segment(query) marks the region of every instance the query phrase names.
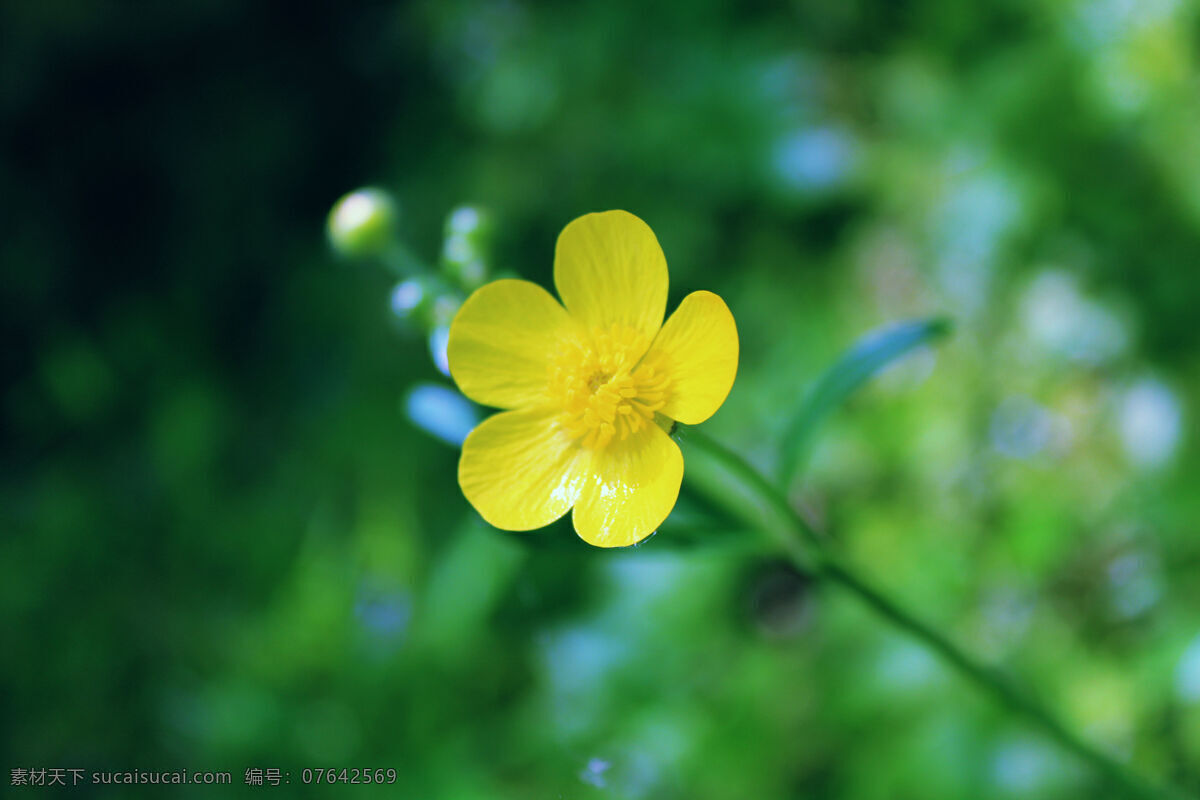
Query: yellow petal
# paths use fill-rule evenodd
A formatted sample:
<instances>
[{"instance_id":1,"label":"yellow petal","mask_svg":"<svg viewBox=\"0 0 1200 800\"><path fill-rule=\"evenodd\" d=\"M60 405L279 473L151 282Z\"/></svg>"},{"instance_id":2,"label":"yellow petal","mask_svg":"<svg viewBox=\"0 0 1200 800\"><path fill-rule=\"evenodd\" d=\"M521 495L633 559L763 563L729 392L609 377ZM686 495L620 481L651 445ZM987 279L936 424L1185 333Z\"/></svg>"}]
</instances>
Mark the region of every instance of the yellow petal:
<instances>
[{"instance_id":1,"label":"yellow petal","mask_svg":"<svg viewBox=\"0 0 1200 800\"><path fill-rule=\"evenodd\" d=\"M529 281L505 279L492 282L475 291L460 308L451 325L448 343L448 357L451 374L462 392L480 404L504 408L538 405L546 400L550 359L562 338L573 335L574 325L565 310L547 291Z\"/></svg>"},{"instance_id":2,"label":"yellow petal","mask_svg":"<svg viewBox=\"0 0 1200 800\"><path fill-rule=\"evenodd\" d=\"M610 211L584 215L568 224L558 238L555 257L554 278L559 295L571 315L589 329L604 328L616 324L639 331L648 343L661 327L666 305L668 278L666 261L658 242L650 228L639 218L625 211Z\"/></svg>"},{"instance_id":3,"label":"yellow petal","mask_svg":"<svg viewBox=\"0 0 1200 800\"><path fill-rule=\"evenodd\" d=\"M666 322L643 361L666 373L670 381L669 396L661 414L686 424L697 424L709 418L723 403L732 387L737 371L739 350L737 329L731 312L720 297L706 290L690 293Z\"/></svg>"},{"instance_id":4,"label":"yellow petal","mask_svg":"<svg viewBox=\"0 0 1200 800\"><path fill-rule=\"evenodd\" d=\"M679 448L662 429L654 424L623 441L614 442L607 448L594 454L590 473L573 511L573 524L578 535L590 544L602 547L620 547L637 543L655 531L668 516L677 499L683 474L683 459Z\"/></svg>"},{"instance_id":5,"label":"yellow petal","mask_svg":"<svg viewBox=\"0 0 1200 800\"><path fill-rule=\"evenodd\" d=\"M561 433L551 412L539 410L519 410L499 413L485 420L469 434L463 445L458 474L460 486L471 505L493 526L507 530L529 530L545 526L564 515L576 501L586 476L590 453L579 448Z\"/></svg>"}]
</instances>

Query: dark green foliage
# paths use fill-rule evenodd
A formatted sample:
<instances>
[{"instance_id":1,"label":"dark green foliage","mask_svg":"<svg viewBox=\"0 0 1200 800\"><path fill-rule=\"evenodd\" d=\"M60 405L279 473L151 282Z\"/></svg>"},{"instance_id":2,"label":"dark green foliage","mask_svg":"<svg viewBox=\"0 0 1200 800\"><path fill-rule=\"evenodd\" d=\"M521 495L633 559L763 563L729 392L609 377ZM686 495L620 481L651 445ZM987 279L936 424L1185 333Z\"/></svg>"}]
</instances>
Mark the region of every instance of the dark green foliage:
<instances>
[{"instance_id":1,"label":"dark green foliage","mask_svg":"<svg viewBox=\"0 0 1200 800\"><path fill-rule=\"evenodd\" d=\"M598 552L575 543L568 523L522 535L484 529L455 484L456 451L410 426L401 403L415 381L441 381L423 338L391 317L387 271L334 258L323 237L330 204L361 184L394 192L405 246L431 264L440 260L447 213L463 202L491 210L491 268L548 283L556 233L578 214L620 206L654 227L671 264L672 304L699 287L719 292L734 310L742 345L738 384L705 431L770 470L805 397L841 399L884 359L868 358L828 395L815 382L863 333L904 320L954 318L955 335L863 384L815 437L791 497L858 567L973 653L1023 676L1076 728L1146 772L1200 792L1200 498L1195 428L1200 386L1200 105L1195 94L1196 10L1192 4L1099 2L581 3L443 0L317 6L184 0L167 4L12 2L0 9L0 375L0 635L0 782L12 768L187 769L288 769L292 794L345 796L347 787L297 787L303 767L394 767L401 798L1065 798L1105 795L1094 775L976 694L851 599L770 566L731 521L691 494L657 535L631 552Z\"/></svg>"}]
</instances>

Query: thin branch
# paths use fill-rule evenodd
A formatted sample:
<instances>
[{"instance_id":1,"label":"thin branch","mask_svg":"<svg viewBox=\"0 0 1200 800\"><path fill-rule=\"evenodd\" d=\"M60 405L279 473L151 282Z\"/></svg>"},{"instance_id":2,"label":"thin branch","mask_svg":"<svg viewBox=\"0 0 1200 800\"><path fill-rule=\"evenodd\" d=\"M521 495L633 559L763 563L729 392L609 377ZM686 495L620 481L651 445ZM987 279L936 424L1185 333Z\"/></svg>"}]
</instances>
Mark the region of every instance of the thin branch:
<instances>
[{"instance_id":1,"label":"thin branch","mask_svg":"<svg viewBox=\"0 0 1200 800\"><path fill-rule=\"evenodd\" d=\"M1049 708L1016 685L997 669L984 664L968 654L935 628L920 619L875 587L830 551L825 542L762 474L736 453L694 428L688 428L680 434L681 443L701 449L720 464L728 475L739 483L741 488L771 510L777 525L751 511L748 521L756 524L776 539L777 543L799 567L810 570L847 590L880 615L921 642L966 679L1039 728L1064 748L1092 766L1126 796L1154 800L1184 797L1177 790L1153 785L1067 727ZM704 491L713 492L713 487L699 486Z\"/></svg>"}]
</instances>

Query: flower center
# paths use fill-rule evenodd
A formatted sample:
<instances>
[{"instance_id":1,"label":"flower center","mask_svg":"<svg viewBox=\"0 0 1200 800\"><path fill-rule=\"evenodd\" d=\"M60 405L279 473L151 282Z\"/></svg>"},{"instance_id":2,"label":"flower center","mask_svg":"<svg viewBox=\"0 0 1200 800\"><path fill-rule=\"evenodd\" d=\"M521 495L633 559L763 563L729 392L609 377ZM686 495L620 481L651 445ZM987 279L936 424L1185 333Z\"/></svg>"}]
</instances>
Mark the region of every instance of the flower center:
<instances>
[{"instance_id":1,"label":"flower center","mask_svg":"<svg viewBox=\"0 0 1200 800\"><path fill-rule=\"evenodd\" d=\"M588 378L587 383L588 389L590 393L594 394L598 391L600 387L605 385L612 379L612 375L600 371L596 371Z\"/></svg>"},{"instance_id":2,"label":"flower center","mask_svg":"<svg viewBox=\"0 0 1200 800\"><path fill-rule=\"evenodd\" d=\"M591 336L564 343L550 371L550 393L560 408L559 423L568 434L586 448L597 450L607 447L610 442L623 440L654 423L654 416L666 403L669 384L665 372L642 359L650 343L645 336L632 329L617 325L591 332Z\"/></svg>"}]
</instances>

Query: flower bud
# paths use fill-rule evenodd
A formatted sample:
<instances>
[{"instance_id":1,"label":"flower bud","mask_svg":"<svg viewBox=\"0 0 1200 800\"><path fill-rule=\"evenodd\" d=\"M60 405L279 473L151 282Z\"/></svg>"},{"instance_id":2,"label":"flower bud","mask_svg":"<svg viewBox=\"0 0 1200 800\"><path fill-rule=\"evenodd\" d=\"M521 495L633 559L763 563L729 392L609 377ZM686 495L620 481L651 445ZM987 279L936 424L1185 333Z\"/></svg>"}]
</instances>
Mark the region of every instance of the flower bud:
<instances>
[{"instance_id":1,"label":"flower bud","mask_svg":"<svg viewBox=\"0 0 1200 800\"><path fill-rule=\"evenodd\" d=\"M388 192L375 188L362 188L343 196L334 206L329 215L327 225L329 240L334 250L345 257L360 258L381 255L392 241L398 214L396 203Z\"/></svg>"},{"instance_id":2,"label":"flower bud","mask_svg":"<svg viewBox=\"0 0 1200 800\"><path fill-rule=\"evenodd\" d=\"M488 253L494 226L491 215L486 211L476 206L460 206L452 211L447 218L443 245L442 264L447 275L465 289L472 290L486 282Z\"/></svg>"},{"instance_id":3,"label":"flower bud","mask_svg":"<svg viewBox=\"0 0 1200 800\"><path fill-rule=\"evenodd\" d=\"M431 309L436 292L436 288L427 280L419 277L402 281L393 288L390 298L390 306L393 313L400 318L418 320L424 319Z\"/></svg>"},{"instance_id":4,"label":"flower bud","mask_svg":"<svg viewBox=\"0 0 1200 800\"><path fill-rule=\"evenodd\" d=\"M428 340L431 359L438 370L444 375L450 377L450 371L448 355L449 326L437 326L431 332Z\"/></svg>"},{"instance_id":5,"label":"flower bud","mask_svg":"<svg viewBox=\"0 0 1200 800\"><path fill-rule=\"evenodd\" d=\"M461 446L466 437L479 422L480 412L470 401L453 389L438 384L422 383L412 388L405 400L405 410L412 423L433 436L456 447Z\"/></svg>"},{"instance_id":6,"label":"flower bud","mask_svg":"<svg viewBox=\"0 0 1200 800\"><path fill-rule=\"evenodd\" d=\"M448 328L463 301L459 291L451 287L440 276L424 274L401 281L393 287L389 302L391 310L397 318L428 332L436 328Z\"/></svg>"},{"instance_id":7,"label":"flower bud","mask_svg":"<svg viewBox=\"0 0 1200 800\"><path fill-rule=\"evenodd\" d=\"M487 210L476 206L464 205L455 208L447 217L446 228L446 236L461 236L475 239L481 242L486 242L490 237L494 228L492 216Z\"/></svg>"}]
</instances>

